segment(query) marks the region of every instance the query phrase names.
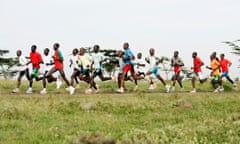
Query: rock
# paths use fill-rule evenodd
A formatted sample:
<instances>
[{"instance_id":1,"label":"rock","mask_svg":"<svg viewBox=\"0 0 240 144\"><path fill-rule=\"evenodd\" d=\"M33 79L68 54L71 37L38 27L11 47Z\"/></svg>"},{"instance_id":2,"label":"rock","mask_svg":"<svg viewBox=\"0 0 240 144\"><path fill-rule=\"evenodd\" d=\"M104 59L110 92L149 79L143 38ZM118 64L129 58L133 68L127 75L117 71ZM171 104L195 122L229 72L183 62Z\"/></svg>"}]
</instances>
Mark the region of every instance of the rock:
<instances>
[{"instance_id":1,"label":"rock","mask_svg":"<svg viewBox=\"0 0 240 144\"><path fill-rule=\"evenodd\" d=\"M187 108L192 109L193 107L192 103L191 102L181 101L179 102L177 102L176 106L179 107L183 108Z\"/></svg>"},{"instance_id":2,"label":"rock","mask_svg":"<svg viewBox=\"0 0 240 144\"><path fill-rule=\"evenodd\" d=\"M81 109L85 110L89 110L96 107L96 104L92 102L87 102L89 103L83 103L79 106L81 106Z\"/></svg>"}]
</instances>

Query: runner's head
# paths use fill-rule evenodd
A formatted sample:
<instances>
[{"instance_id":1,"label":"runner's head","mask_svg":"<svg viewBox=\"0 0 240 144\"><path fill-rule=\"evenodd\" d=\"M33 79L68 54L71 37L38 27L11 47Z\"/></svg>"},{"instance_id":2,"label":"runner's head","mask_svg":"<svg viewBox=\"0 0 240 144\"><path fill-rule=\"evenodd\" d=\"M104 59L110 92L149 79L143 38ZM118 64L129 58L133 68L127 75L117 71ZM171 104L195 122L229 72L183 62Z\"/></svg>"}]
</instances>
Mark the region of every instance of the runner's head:
<instances>
[{"instance_id":1,"label":"runner's head","mask_svg":"<svg viewBox=\"0 0 240 144\"><path fill-rule=\"evenodd\" d=\"M126 50L128 47L129 49L129 43L127 42L126 41L123 45L123 49Z\"/></svg>"},{"instance_id":2,"label":"runner's head","mask_svg":"<svg viewBox=\"0 0 240 144\"><path fill-rule=\"evenodd\" d=\"M216 58L217 57L217 53L215 51L214 53L213 51L212 56Z\"/></svg>"},{"instance_id":3,"label":"runner's head","mask_svg":"<svg viewBox=\"0 0 240 144\"><path fill-rule=\"evenodd\" d=\"M221 54L220 55L221 60L223 60L225 56L223 53Z\"/></svg>"},{"instance_id":4,"label":"runner's head","mask_svg":"<svg viewBox=\"0 0 240 144\"><path fill-rule=\"evenodd\" d=\"M22 51L21 50L18 50L17 49L16 54L19 58L22 54Z\"/></svg>"},{"instance_id":5,"label":"runner's head","mask_svg":"<svg viewBox=\"0 0 240 144\"><path fill-rule=\"evenodd\" d=\"M45 48L44 51L44 55L47 56L48 55L50 50L48 49L50 48Z\"/></svg>"},{"instance_id":6,"label":"runner's head","mask_svg":"<svg viewBox=\"0 0 240 144\"><path fill-rule=\"evenodd\" d=\"M78 54L78 49L76 48L74 48L72 52L73 57L74 56Z\"/></svg>"},{"instance_id":7,"label":"runner's head","mask_svg":"<svg viewBox=\"0 0 240 144\"><path fill-rule=\"evenodd\" d=\"M100 48L100 46L98 45L94 45L93 49L95 53L98 53Z\"/></svg>"},{"instance_id":8,"label":"runner's head","mask_svg":"<svg viewBox=\"0 0 240 144\"><path fill-rule=\"evenodd\" d=\"M60 44L58 43L54 43L53 48L55 50L57 50L60 46Z\"/></svg>"},{"instance_id":9,"label":"runner's head","mask_svg":"<svg viewBox=\"0 0 240 144\"><path fill-rule=\"evenodd\" d=\"M174 51L174 56L175 58L178 57L179 53L178 51Z\"/></svg>"},{"instance_id":10,"label":"runner's head","mask_svg":"<svg viewBox=\"0 0 240 144\"><path fill-rule=\"evenodd\" d=\"M85 54L85 49L84 48L80 48L80 54L81 56Z\"/></svg>"},{"instance_id":11,"label":"runner's head","mask_svg":"<svg viewBox=\"0 0 240 144\"><path fill-rule=\"evenodd\" d=\"M192 58L196 58L197 56L197 52L193 52L192 54Z\"/></svg>"},{"instance_id":12,"label":"runner's head","mask_svg":"<svg viewBox=\"0 0 240 144\"><path fill-rule=\"evenodd\" d=\"M150 56L154 56L155 52L154 48L150 48L149 52L150 54Z\"/></svg>"},{"instance_id":13,"label":"runner's head","mask_svg":"<svg viewBox=\"0 0 240 144\"><path fill-rule=\"evenodd\" d=\"M118 57L122 57L124 53L123 51L119 50L118 53Z\"/></svg>"},{"instance_id":14,"label":"runner's head","mask_svg":"<svg viewBox=\"0 0 240 144\"><path fill-rule=\"evenodd\" d=\"M37 46L36 45L32 45L31 48L31 50L33 53L36 52Z\"/></svg>"},{"instance_id":15,"label":"runner's head","mask_svg":"<svg viewBox=\"0 0 240 144\"><path fill-rule=\"evenodd\" d=\"M137 58L140 59L142 58L142 53L140 52L137 54Z\"/></svg>"}]
</instances>

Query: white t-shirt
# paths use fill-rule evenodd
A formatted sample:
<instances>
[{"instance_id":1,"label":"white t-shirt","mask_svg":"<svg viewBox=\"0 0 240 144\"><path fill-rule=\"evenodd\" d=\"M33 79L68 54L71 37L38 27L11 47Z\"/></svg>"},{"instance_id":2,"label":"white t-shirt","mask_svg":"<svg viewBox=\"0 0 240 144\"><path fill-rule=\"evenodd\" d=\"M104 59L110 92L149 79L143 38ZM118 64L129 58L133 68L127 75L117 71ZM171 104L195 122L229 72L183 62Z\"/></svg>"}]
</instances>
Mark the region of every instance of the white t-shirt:
<instances>
[{"instance_id":1,"label":"white t-shirt","mask_svg":"<svg viewBox=\"0 0 240 144\"><path fill-rule=\"evenodd\" d=\"M79 59L79 55L74 55L76 56L72 55L70 59L71 61L72 59L73 64L72 62L72 67L78 69L79 69L78 63Z\"/></svg>"},{"instance_id":2,"label":"white t-shirt","mask_svg":"<svg viewBox=\"0 0 240 144\"><path fill-rule=\"evenodd\" d=\"M98 52L99 53L92 53L92 59L94 63L93 66L93 68L98 69L102 69L102 64L100 62L104 60L104 58L103 54Z\"/></svg>"},{"instance_id":3,"label":"white t-shirt","mask_svg":"<svg viewBox=\"0 0 240 144\"><path fill-rule=\"evenodd\" d=\"M157 62L161 59L159 58L154 56L150 56L147 58L149 61L150 69L153 68L157 68L158 66Z\"/></svg>"},{"instance_id":4,"label":"white t-shirt","mask_svg":"<svg viewBox=\"0 0 240 144\"><path fill-rule=\"evenodd\" d=\"M134 62L134 67L136 72L145 72L145 68L144 67L146 66L138 66L137 64L145 65L143 64L145 64L145 60L144 62L143 58L139 59L137 58Z\"/></svg>"},{"instance_id":5,"label":"white t-shirt","mask_svg":"<svg viewBox=\"0 0 240 144\"><path fill-rule=\"evenodd\" d=\"M179 64L177 65L182 64L183 64L183 62L181 58L180 57L174 58L176 57L172 57L171 62L172 66L173 65Z\"/></svg>"},{"instance_id":6,"label":"white t-shirt","mask_svg":"<svg viewBox=\"0 0 240 144\"><path fill-rule=\"evenodd\" d=\"M43 65L44 72L47 71L48 71L54 66L52 65L46 65L48 64L52 64L53 63L53 59L51 55L49 53L47 56L43 54L42 59L43 57L44 67Z\"/></svg>"},{"instance_id":7,"label":"white t-shirt","mask_svg":"<svg viewBox=\"0 0 240 144\"><path fill-rule=\"evenodd\" d=\"M83 69L88 69L91 68L86 66L91 66L92 62L92 57L87 53L86 52L83 56L79 56L79 60L78 64L81 65L82 65Z\"/></svg>"},{"instance_id":8,"label":"white t-shirt","mask_svg":"<svg viewBox=\"0 0 240 144\"><path fill-rule=\"evenodd\" d=\"M18 57L20 66L19 67L19 71L23 71L27 69L28 67L26 64L28 63L27 58L26 60L25 56L21 55L22 56Z\"/></svg>"}]
</instances>

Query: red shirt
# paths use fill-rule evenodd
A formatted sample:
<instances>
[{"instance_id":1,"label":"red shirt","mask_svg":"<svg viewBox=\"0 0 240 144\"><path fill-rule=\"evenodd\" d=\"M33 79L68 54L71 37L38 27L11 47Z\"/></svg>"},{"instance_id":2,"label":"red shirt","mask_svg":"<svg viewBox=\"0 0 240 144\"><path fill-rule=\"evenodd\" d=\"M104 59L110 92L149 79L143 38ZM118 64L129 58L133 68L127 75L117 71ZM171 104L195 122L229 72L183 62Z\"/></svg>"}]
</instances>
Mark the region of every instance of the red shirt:
<instances>
[{"instance_id":1,"label":"red shirt","mask_svg":"<svg viewBox=\"0 0 240 144\"><path fill-rule=\"evenodd\" d=\"M231 62L229 60L225 59L222 59L218 62L220 63L222 72L228 72L229 71L228 67Z\"/></svg>"},{"instance_id":2,"label":"red shirt","mask_svg":"<svg viewBox=\"0 0 240 144\"><path fill-rule=\"evenodd\" d=\"M55 50L54 57L54 61L55 67L57 70L62 69L63 69L64 65L63 64L63 56L60 50Z\"/></svg>"},{"instance_id":3,"label":"red shirt","mask_svg":"<svg viewBox=\"0 0 240 144\"><path fill-rule=\"evenodd\" d=\"M40 55L38 52L33 52L35 53L31 52L30 55L30 60L32 64L32 68L35 68L40 69L40 64L42 61L41 53Z\"/></svg>"},{"instance_id":4,"label":"red shirt","mask_svg":"<svg viewBox=\"0 0 240 144\"><path fill-rule=\"evenodd\" d=\"M194 68L193 70L195 73L202 72L201 67L203 63L201 59L199 57L195 57L197 58L194 58L193 62Z\"/></svg>"}]
</instances>

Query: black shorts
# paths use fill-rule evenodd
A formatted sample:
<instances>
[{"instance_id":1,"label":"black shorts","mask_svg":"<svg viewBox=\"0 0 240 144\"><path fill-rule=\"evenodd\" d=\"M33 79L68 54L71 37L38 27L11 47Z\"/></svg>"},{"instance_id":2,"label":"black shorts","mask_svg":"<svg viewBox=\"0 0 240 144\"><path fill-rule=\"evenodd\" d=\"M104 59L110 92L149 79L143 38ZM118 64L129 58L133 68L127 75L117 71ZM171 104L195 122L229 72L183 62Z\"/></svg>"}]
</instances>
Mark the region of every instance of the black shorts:
<instances>
[{"instance_id":1,"label":"black shorts","mask_svg":"<svg viewBox=\"0 0 240 144\"><path fill-rule=\"evenodd\" d=\"M30 78L29 69L24 70L19 72L19 76L21 77L25 75L28 80L30 80Z\"/></svg>"},{"instance_id":2,"label":"black shorts","mask_svg":"<svg viewBox=\"0 0 240 144\"><path fill-rule=\"evenodd\" d=\"M145 77L145 73L143 72L138 72L137 75L141 76L141 75Z\"/></svg>"},{"instance_id":3,"label":"black shorts","mask_svg":"<svg viewBox=\"0 0 240 144\"><path fill-rule=\"evenodd\" d=\"M81 74L81 70L80 70L76 68L73 69L76 75L79 76Z\"/></svg>"}]
</instances>

